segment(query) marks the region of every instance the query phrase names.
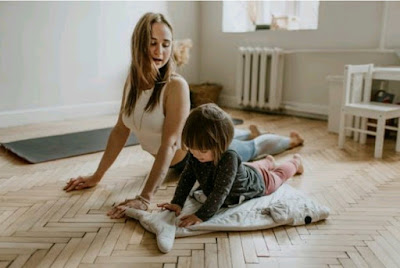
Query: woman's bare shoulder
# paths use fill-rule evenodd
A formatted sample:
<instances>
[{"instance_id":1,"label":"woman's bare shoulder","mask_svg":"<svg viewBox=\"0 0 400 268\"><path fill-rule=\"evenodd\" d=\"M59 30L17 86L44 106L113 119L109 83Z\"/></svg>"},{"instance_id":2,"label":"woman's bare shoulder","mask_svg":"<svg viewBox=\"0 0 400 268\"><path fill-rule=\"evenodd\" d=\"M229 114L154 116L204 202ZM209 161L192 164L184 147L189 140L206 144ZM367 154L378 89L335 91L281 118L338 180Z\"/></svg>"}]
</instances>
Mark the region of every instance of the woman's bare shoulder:
<instances>
[{"instance_id":1,"label":"woman's bare shoulder","mask_svg":"<svg viewBox=\"0 0 400 268\"><path fill-rule=\"evenodd\" d=\"M178 74L174 74L173 76L172 74L170 81L168 82L168 86L170 86L170 85L174 87L176 86L187 87L188 87L188 84L184 77Z\"/></svg>"},{"instance_id":2,"label":"woman's bare shoulder","mask_svg":"<svg viewBox=\"0 0 400 268\"><path fill-rule=\"evenodd\" d=\"M187 92L189 91L189 87L187 82L182 76L178 75L173 75L170 80L167 84L168 94L182 94L183 92Z\"/></svg>"},{"instance_id":3,"label":"woman's bare shoulder","mask_svg":"<svg viewBox=\"0 0 400 268\"><path fill-rule=\"evenodd\" d=\"M188 84L185 79L181 76L176 76L174 75L167 84L167 86L164 98L165 103L166 107L168 103L173 106L177 104L181 105L183 103L188 104L190 107L190 92Z\"/></svg>"}]
</instances>

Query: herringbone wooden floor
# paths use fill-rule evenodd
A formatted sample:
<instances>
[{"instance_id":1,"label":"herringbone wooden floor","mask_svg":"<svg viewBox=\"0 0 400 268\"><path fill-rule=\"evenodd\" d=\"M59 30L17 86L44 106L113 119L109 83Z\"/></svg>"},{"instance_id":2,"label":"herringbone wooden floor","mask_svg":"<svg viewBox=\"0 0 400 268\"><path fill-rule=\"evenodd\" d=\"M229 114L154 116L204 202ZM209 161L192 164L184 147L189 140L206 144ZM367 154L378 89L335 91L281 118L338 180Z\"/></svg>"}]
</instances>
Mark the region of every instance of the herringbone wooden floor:
<instances>
[{"instance_id":1,"label":"herringbone wooden floor","mask_svg":"<svg viewBox=\"0 0 400 268\"><path fill-rule=\"evenodd\" d=\"M286 116L277 116L229 110L232 116L245 119L244 128L253 123L263 130L286 135L293 129L299 132L305 137L305 145L275 157L278 162L296 152L304 156L305 174L288 181L292 186L303 191L331 208L331 216L325 221L301 227L284 227L252 232L221 232L176 240L173 250L167 254L159 253L154 237L133 220L111 220L105 214L112 204L137 194L152 163L152 157L142 151L139 146L125 148L117 160L98 186L84 191L66 193L61 189L69 178L94 172L102 153L87 155L32 165L27 164L1 149L0 154L0 267L208 267L400 267L400 154L394 153L394 140L386 140L383 160L373 159L373 139L368 140L368 145L360 145L348 139L345 152L337 148L337 135L327 133L327 122ZM113 126L117 116L103 116L95 119L91 118L0 129L0 142ZM167 180L158 192L151 208L155 210L155 203L171 200L177 180Z\"/></svg>"}]
</instances>

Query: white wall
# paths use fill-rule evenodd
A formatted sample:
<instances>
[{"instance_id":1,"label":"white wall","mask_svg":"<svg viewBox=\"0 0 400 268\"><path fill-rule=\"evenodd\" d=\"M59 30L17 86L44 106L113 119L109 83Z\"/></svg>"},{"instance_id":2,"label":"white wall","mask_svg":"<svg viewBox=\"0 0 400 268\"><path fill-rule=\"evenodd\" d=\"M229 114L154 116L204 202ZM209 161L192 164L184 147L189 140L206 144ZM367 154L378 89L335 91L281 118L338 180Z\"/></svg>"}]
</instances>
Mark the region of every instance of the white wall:
<instances>
[{"instance_id":1,"label":"white wall","mask_svg":"<svg viewBox=\"0 0 400 268\"><path fill-rule=\"evenodd\" d=\"M236 107L235 86L237 47L245 45L258 45L270 47L279 47L285 50L294 50L298 52L285 55L284 89L283 96L284 107L298 111L322 115L326 115L328 110L328 87L325 79L327 75L341 75L345 64L371 63L380 64L400 64L399 59L393 52L379 51L384 9L384 2L320 2L318 30L286 31L262 31L246 33L222 33L222 2L201 2L201 49L200 80L221 83L224 87L220 100L221 104ZM384 43L386 48L400 48L400 29L396 26L400 24L400 2L389 2L387 12L387 29L384 35ZM323 52L318 50L331 50Z\"/></svg>"},{"instance_id":2,"label":"white wall","mask_svg":"<svg viewBox=\"0 0 400 268\"><path fill-rule=\"evenodd\" d=\"M193 41L193 46L190 51L190 58L188 64L178 68L178 72L185 77L186 80L190 83L199 83L200 75L200 36L200 2L192 1L172 1L168 3L168 11L169 17L174 28L174 39L184 39L189 38Z\"/></svg>"},{"instance_id":3,"label":"white wall","mask_svg":"<svg viewBox=\"0 0 400 268\"><path fill-rule=\"evenodd\" d=\"M148 11L165 13L172 23L175 31L175 39L190 38L198 44L199 37L198 24L199 9L198 2L30 2L0 2L0 127L76 117L118 112L122 90L130 61L130 40L133 29L140 16ZM197 82L199 76L198 65L198 46L194 46L191 62L182 71L188 80Z\"/></svg>"},{"instance_id":4,"label":"white wall","mask_svg":"<svg viewBox=\"0 0 400 268\"><path fill-rule=\"evenodd\" d=\"M385 44L387 48L395 48L400 49L400 30L398 26L400 25L400 1L395 1L397 2L391 2L387 3L387 16L386 20L387 28L385 34L384 32L385 40Z\"/></svg>"}]
</instances>

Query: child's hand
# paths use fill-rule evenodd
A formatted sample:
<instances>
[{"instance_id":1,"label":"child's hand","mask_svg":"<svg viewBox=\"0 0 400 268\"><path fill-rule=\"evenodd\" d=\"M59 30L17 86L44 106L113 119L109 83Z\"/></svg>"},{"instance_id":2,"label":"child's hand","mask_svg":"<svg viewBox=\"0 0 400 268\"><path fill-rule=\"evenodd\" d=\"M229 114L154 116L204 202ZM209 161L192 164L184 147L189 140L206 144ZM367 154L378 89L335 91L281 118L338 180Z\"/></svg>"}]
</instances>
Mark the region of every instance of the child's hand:
<instances>
[{"instance_id":1,"label":"child's hand","mask_svg":"<svg viewBox=\"0 0 400 268\"><path fill-rule=\"evenodd\" d=\"M203 221L195 215L193 214L189 215L187 215L182 217L180 222L179 227L186 227L200 223L204 222Z\"/></svg>"},{"instance_id":2,"label":"child's hand","mask_svg":"<svg viewBox=\"0 0 400 268\"><path fill-rule=\"evenodd\" d=\"M168 209L166 210L174 211L176 216L179 216L181 212L182 208L178 205L176 204L164 203L160 203L162 204L157 204L157 206L163 209Z\"/></svg>"}]
</instances>

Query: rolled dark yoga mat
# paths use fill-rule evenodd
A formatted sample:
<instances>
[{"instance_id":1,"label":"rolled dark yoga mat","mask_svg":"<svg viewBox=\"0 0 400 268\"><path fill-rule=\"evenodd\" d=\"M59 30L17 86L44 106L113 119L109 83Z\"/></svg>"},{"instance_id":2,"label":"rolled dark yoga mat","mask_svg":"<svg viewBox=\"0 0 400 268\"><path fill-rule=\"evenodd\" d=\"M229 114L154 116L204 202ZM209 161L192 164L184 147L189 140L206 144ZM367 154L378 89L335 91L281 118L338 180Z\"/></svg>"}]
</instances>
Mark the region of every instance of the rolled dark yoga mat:
<instances>
[{"instance_id":1,"label":"rolled dark yoga mat","mask_svg":"<svg viewBox=\"0 0 400 268\"><path fill-rule=\"evenodd\" d=\"M17 141L1 144L7 149L30 163L37 163L64 158L74 156L91 153L102 151L104 151L106 147L108 138L112 129L113 128L106 128L102 129L99 129L54 136L43 137ZM131 134L125 146L130 146L138 144L137 138L132 134Z\"/></svg>"},{"instance_id":2,"label":"rolled dark yoga mat","mask_svg":"<svg viewBox=\"0 0 400 268\"><path fill-rule=\"evenodd\" d=\"M244 121L241 119L236 118L232 118L232 120L234 124L234 125L238 125L243 124Z\"/></svg>"}]
</instances>

